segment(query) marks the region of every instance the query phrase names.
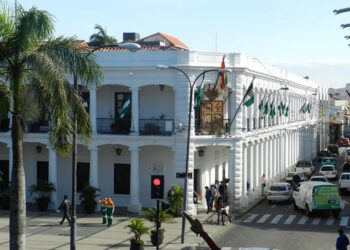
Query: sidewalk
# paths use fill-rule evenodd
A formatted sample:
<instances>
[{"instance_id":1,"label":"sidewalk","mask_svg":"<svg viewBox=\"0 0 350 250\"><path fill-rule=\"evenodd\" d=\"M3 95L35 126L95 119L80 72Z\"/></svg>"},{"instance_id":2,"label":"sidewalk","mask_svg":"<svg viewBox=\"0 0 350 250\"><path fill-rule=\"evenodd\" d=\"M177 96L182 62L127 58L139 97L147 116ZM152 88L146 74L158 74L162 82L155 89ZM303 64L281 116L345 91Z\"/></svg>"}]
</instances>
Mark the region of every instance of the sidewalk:
<instances>
[{"instance_id":1,"label":"sidewalk","mask_svg":"<svg viewBox=\"0 0 350 250\"><path fill-rule=\"evenodd\" d=\"M129 222L133 215L115 215L112 227L107 227L101 224L101 218L99 212L91 215L82 214L78 214L77 227L77 236L76 240L77 248L86 250L129 249L129 240L132 236L125 227ZM42 212L28 211L27 216L26 245L28 250L51 249L63 250L64 249L69 249L70 233L70 228L66 224L62 226L58 223L62 215L51 212ZM174 222L168 223L163 223L161 227L165 229L165 234L164 241L160 248L166 250L178 250L185 247L202 246L207 246L200 237L195 235L190 229L190 224L186 221L185 244L181 244L181 218L174 218ZM201 212L195 217L202 222L205 231L215 239L218 234L224 232L221 230L228 230L233 224L224 226L217 224L217 215L215 212L208 214ZM0 249L9 249L9 230L8 226L9 220L9 215L8 211L0 211ZM149 235L145 235L141 238L145 241L145 249L156 249L151 243ZM146 221L146 226L152 226L150 222Z\"/></svg>"}]
</instances>

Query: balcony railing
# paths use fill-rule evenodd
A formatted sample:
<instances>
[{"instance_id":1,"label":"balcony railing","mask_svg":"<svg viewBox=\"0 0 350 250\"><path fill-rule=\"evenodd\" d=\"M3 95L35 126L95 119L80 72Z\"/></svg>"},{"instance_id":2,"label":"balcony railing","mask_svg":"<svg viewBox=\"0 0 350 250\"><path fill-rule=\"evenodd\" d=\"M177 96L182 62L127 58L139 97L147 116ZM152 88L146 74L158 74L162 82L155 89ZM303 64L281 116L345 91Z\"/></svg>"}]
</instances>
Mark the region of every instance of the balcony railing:
<instances>
[{"instance_id":1,"label":"balcony railing","mask_svg":"<svg viewBox=\"0 0 350 250\"><path fill-rule=\"evenodd\" d=\"M131 119L126 119L116 120L113 118L97 118L97 125L96 123L97 129L97 133L102 134L128 134L132 131L130 131L131 123Z\"/></svg>"},{"instance_id":2,"label":"balcony railing","mask_svg":"<svg viewBox=\"0 0 350 250\"><path fill-rule=\"evenodd\" d=\"M139 131L140 135L152 135L169 136L173 134L174 130L174 120L172 119L139 119Z\"/></svg>"},{"instance_id":3,"label":"balcony railing","mask_svg":"<svg viewBox=\"0 0 350 250\"><path fill-rule=\"evenodd\" d=\"M10 119L6 118L4 119L0 119L0 132L8 132L9 130L9 125Z\"/></svg>"},{"instance_id":4,"label":"balcony railing","mask_svg":"<svg viewBox=\"0 0 350 250\"><path fill-rule=\"evenodd\" d=\"M214 121L210 122L205 122L203 123L200 119L196 119L195 122L195 131L196 135L222 135L225 133L229 133L229 125L230 119L218 119Z\"/></svg>"},{"instance_id":5,"label":"balcony railing","mask_svg":"<svg viewBox=\"0 0 350 250\"><path fill-rule=\"evenodd\" d=\"M48 122L46 121L27 121L27 132L30 133L47 133L48 131Z\"/></svg>"}]
</instances>

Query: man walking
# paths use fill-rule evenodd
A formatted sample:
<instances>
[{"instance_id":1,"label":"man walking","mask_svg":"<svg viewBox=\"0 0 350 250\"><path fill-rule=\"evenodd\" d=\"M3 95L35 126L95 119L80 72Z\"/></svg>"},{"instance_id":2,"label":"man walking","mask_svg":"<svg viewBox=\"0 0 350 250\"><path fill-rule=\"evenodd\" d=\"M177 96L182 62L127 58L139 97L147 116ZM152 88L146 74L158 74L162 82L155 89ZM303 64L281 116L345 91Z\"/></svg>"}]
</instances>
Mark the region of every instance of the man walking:
<instances>
[{"instance_id":1,"label":"man walking","mask_svg":"<svg viewBox=\"0 0 350 250\"><path fill-rule=\"evenodd\" d=\"M60 205L58 209L58 213L62 208L63 212L63 215L62 220L59 222L59 224L60 222L61 226L66 218L69 224L70 225L69 210L70 207L69 202L67 195L64 195L64 198Z\"/></svg>"},{"instance_id":2,"label":"man walking","mask_svg":"<svg viewBox=\"0 0 350 250\"><path fill-rule=\"evenodd\" d=\"M212 210L212 201L213 197L212 190L207 186L205 186L205 195L207 206L207 213L211 212Z\"/></svg>"},{"instance_id":3,"label":"man walking","mask_svg":"<svg viewBox=\"0 0 350 250\"><path fill-rule=\"evenodd\" d=\"M349 240L348 238L344 233L343 229L339 229L338 231L339 235L337 238L336 243L336 249L339 250L347 250L347 246L349 245Z\"/></svg>"}]
</instances>

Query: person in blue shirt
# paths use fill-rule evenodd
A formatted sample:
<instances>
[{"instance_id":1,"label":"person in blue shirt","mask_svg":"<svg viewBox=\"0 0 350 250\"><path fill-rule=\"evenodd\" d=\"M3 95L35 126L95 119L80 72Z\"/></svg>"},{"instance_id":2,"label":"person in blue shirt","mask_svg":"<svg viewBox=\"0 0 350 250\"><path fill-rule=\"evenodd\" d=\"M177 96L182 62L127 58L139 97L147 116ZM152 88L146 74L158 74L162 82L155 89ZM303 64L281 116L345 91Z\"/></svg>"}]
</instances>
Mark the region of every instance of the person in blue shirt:
<instances>
[{"instance_id":1,"label":"person in blue shirt","mask_svg":"<svg viewBox=\"0 0 350 250\"><path fill-rule=\"evenodd\" d=\"M339 235L337 238L336 243L336 249L339 250L347 250L347 246L349 245L349 240L348 238L344 233L343 229L339 229L338 231Z\"/></svg>"}]
</instances>

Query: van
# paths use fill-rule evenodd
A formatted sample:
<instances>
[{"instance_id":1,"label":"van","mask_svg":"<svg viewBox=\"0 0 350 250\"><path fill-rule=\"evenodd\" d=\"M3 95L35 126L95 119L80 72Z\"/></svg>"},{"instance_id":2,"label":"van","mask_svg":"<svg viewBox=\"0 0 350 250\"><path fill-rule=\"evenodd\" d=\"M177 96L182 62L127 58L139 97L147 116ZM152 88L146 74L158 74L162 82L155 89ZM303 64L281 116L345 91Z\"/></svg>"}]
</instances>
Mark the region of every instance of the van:
<instances>
[{"instance_id":1,"label":"van","mask_svg":"<svg viewBox=\"0 0 350 250\"><path fill-rule=\"evenodd\" d=\"M312 213L317 212L333 212L334 217L338 217L343 207L340 195L337 186L331 183L321 182L302 182L296 189L293 193L293 205L295 210L299 209L304 209L307 216L311 216Z\"/></svg>"},{"instance_id":2,"label":"van","mask_svg":"<svg viewBox=\"0 0 350 250\"><path fill-rule=\"evenodd\" d=\"M313 165L312 161L306 160L300 160L302 161L298 161L296 165L296 172L303 172L305 176L310 177L313 173L315 171L315 167Z\"/></svg>"},{"instance_id":3,"label":"van","mask_svg":"<svg viewBox=\"0 0 350 250\"><path fill-rule=\"evenodd\" d=\"M340 193L347 191L350 191L350 174L349 172L345 172L340 175L338 184Z\"/></svg>"}]
</instances>

